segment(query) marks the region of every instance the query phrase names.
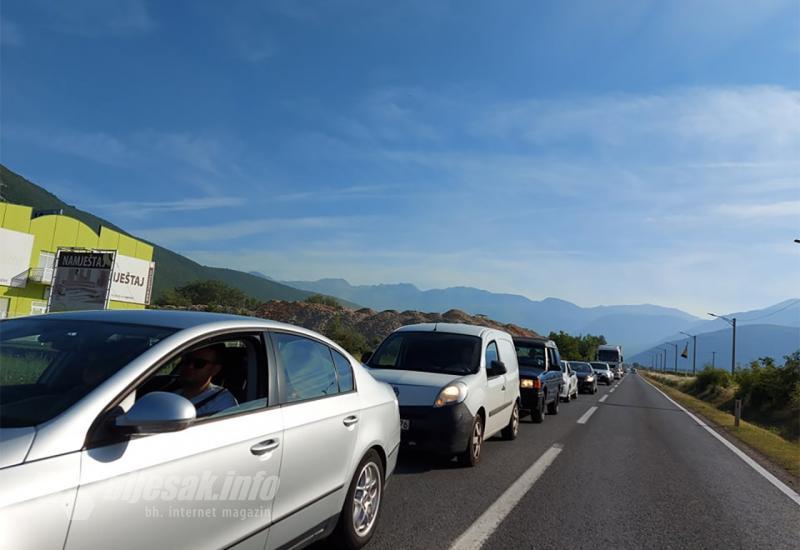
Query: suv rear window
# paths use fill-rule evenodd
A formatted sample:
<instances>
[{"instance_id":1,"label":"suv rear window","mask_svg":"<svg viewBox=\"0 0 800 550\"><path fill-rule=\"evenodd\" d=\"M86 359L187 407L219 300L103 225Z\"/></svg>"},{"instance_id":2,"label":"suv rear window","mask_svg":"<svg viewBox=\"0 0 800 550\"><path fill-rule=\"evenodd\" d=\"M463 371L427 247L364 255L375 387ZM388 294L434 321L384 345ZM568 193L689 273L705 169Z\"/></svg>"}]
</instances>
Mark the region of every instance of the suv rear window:
<instances>
[{"instance_id":1,"label":"suv rear window","mask_svg":"<svg viewBox=\"0 0 800 550\"><path fill-rule=\"evenodd\" d=\"M481 340L474 336L436 332L398 332L389 336L378 349L368 363L370 368L378 368L454 374L468 374L477 372L480 364Z\"/></svg>"}]
</instances>

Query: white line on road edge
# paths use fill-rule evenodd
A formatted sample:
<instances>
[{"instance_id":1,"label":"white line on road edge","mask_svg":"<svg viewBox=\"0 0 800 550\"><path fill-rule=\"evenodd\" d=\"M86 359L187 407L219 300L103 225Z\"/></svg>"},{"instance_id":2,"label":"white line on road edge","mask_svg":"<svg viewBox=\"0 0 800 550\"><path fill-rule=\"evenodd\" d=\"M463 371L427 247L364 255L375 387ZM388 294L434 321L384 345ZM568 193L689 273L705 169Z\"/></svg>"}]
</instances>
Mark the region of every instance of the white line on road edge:
<instances>
[{"instance_id":1,"label":"white line on road edge","mask_svg":"<svg viewBox=\"0 0 800 550\"><path fill-rule=\"evenodd\" d=\"M608 393L609 393L609 394L614 392L615 390L615 388L611 388Z\"/></svg>"},{"instance_id":2,"label":"white line on road edge","mask_svg":"<svg viewBox=\"0 0 800 550\"><path fill-rule=\"evenodd\" d=\"M599 407L593 406L583 415L580 418L577 422L579 424L586 424L589 419L592 415L597 409Z\"/></svg>"},{"instance_id":3,"label":"white line on road edge","mask_svg":"<svg viewBox=\"0 0 800 550\"><path fill-rule=\"evenodd\" d=\"M603 402L607 399L608 395L606 395L608 394L604 395L597 401L599 402Z\"/></svg>"},{"instance_id":4,"label":"white line on road edge","mask_svg":"<svg viewBox=\"0 0 800 550\"><path fill-rule=\"evenodd\" d=\"M449 550L479 550L502 522L526 494L544 472L554 461L563 448L561 444L556 444L551 447L502 494L451 546Z\"/></svg>"},{"instance_id":5,"label":"white line on road edge","mask_svg":"<svg viewBox=\"0 0 800 550\"><path fill-rule=\"evenodd\" d=\"M797 504L800 505L800 495L778 479L734 445L711 428L705 423L692 413L672 399L661 390L648 381L643 378L642 379L648 384L661 394L673 404L684 412L700 426L717 439L730 450L763 477Z\"/></svg>"}]
</instances>

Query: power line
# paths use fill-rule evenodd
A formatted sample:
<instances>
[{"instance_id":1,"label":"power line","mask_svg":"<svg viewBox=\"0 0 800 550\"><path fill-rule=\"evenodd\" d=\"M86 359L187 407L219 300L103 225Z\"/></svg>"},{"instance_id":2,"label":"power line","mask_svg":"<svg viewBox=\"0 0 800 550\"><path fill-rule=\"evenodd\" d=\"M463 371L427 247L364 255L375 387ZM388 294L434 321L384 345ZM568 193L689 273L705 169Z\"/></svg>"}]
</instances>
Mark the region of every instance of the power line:
<instances>
[{"instance_id":1,"label":"power line","mask_svg":"<svg viewBox=\"0 0 800 550\"><path fill-rule=\"evenodd\" d=\"M799 303L800 303L800 299L796 299L785 306L779 309L758 317L752 318L745 318L741 321L750 321L759 320L771 316L787 309Z\"/></svg>"}]
</instances>

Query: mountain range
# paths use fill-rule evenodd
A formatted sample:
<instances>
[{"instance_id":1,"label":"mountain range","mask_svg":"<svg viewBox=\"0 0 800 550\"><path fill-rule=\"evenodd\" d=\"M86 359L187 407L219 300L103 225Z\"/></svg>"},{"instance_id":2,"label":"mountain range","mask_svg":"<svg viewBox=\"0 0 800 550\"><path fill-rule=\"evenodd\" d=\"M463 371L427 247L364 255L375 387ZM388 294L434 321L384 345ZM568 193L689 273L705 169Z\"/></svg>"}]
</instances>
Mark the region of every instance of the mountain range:
<instances>
[{"instance_id":1,"label":"mountain range","mask_svg":"<svg viewBox=\"0 0 800 550\"><path fill-rule=\"evenodd\" d=\"M532 328L542 334L562 330L571 334L603 334L609 342L622 343L631 352L635 352L667 335L699 322L698 318L677 309L647 304L635 305L600 306L585 308L564 300L551 297L536 301L520 295L497 293L470 287L457 287L442 289L422 290L411 284L352 285L342 279L322 279L317 281L283 281L287 285L309 291L333 295L376 309L435 311L442 312L455 307L473 314L483 314L509 322Z\"/></svg>"}]
</instances>

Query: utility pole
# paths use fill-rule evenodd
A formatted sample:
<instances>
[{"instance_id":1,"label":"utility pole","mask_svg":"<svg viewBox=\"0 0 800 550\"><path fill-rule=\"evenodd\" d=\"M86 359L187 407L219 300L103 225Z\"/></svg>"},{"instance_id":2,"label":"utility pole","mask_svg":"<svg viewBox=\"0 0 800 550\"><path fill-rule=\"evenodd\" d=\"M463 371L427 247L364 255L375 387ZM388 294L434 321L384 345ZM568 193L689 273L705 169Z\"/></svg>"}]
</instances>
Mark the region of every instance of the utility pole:
<instances>
[{"instance_id":1,"label":"utility pole","mask_svg":"<svg viewBox=\"0 0 800 550\"><path fill-rule=\"evenodd\" d=\"M692 369L693 375L696 374L696 363L697 335L692 335L686 332L680 331L681 333L691 337L692 339L693 350L692 359Z\"/></svg>"},{"instance_id":2,"label":"utility pole","mask_svg":"<svg viewBox=\"0 0 800 550\"><path fill-rule=\"evenodd\" d=\"M712 368L715 368L715 361L716 351L712 351Z\"/></svg>"},{"instance_id":3,"label":"utility pole","mask_svg":"<svg viewBox=\"0 0 800 550\"><path fill-rule=\"evenodd\" d=\"M737 320L735 317L729 318L711 313L709 313L710 316L721 319L725 321L732 326L732 346L731 369L731 375L733 376L735 373L736 337L736 332Z\"/></svg>"},{"instance_id":4,"label":"utility pole","mask_svg":"<svg viewBox=\"0 0 800 550\"><path fill-rule=\"evenodd\" d=\"M669 345L674 346L675 350L675 356L674 365L675 373L679 372L678 371L677 365L678 347L678 345L673 343L666 343Z\"/></svg>"}]
</instances>

